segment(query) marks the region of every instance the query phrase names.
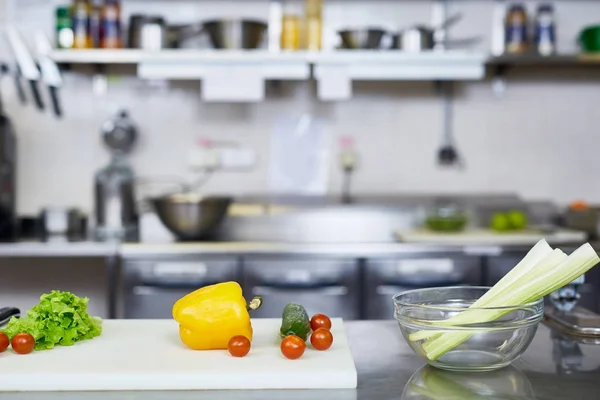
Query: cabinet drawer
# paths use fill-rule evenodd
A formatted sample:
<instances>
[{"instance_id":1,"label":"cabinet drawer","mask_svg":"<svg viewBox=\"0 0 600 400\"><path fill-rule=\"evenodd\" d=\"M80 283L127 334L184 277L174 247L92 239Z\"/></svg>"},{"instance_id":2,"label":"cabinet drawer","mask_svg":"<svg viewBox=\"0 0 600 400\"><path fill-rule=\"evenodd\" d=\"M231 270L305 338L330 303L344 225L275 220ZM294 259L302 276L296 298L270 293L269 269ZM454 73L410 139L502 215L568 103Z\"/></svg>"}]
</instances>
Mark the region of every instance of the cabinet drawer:
<instances>
[{"instance_id":1,"label":"cabinet drawer","mask_svg":"<svg viewBox=\"0 0 600 400\"><path fill-rule=\"evenodd\" d=\"M280 318L286 303L297 303L303 305L309 314L324 313L332 317L339 317L347 319L358 319L360 315L359 304L358 275L358 263L354 260L294 260L281 258L277 260L269 259L254 259L244 262L243 271L244 289L248 296L261 295L264 301L260 309L253 312L253 316L257 317Z\"/></svg>"},{"instance_id":2,"label":"cabinet drawer","mask_svg":"<svg viewBox=\"0 0 600 400\"><path fill-rule=\"evenodd\" d=\"M367 260L365 275L366 280L365 295L365 311L367 319L392 319L394 314L394 306L392 298L395 294L403 291L425 287L443 286L476 285L480 284L481 274L481 266L480 259L476 257L441 257L435 254L434 256L408 257L389 259L379 259Z\"/></svg>"}]
</instances>

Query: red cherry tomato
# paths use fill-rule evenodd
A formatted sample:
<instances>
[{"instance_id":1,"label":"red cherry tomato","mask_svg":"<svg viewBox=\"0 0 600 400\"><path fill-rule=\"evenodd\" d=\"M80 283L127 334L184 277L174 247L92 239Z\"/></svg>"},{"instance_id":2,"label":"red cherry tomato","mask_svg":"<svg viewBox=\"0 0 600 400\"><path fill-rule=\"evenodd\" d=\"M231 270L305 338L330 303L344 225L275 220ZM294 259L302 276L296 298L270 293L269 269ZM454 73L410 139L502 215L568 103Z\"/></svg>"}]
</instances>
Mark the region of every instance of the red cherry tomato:
<instances>
[{"instance_id":1,"label":"red cherry tomato","mask_svg":"<svg viewBox=\"0 0 600 400\"><path fill-rule=\"evenodd\" d=\"M239 336L235 336L230 339L228 343L228 350L230 354L234 357L243 357L247 355L250 351L251 343L249 339L244 336L240 335Z\"/></svg>"},{"instance_id":2,"label":"red cherry tomato","mask_svg":"<svg viewBox=\"0 0 600 400\"><path fill-rule=\"evenodd\" d=\"M35 339L31 334L27 333L19 333L12 338L11 344L14 351L19 354L27 354L32 352L34 348L35 344Z\"/></svg>"},{"instance_id":3,"label":"red cherry tomato","mask_svg":"<svg viewBox=\"0 0 600 400\"><path fill-rule=\"evenodd\" d=\"M333 337L332 333L328 330L324 328L319 328L312 333L310 340L313 347L317 350L321 351L326 350L330 348L333 342Z\"/></svg>"},{"instance_id":4,"label":"red cherry tomato","mask_svg":"<svg viewBox=\"0 0 600 400\"><path fill-rule=\"evenodd\" d=\"M311 319L310 324L313 331L315 331L320 328L324 328L328 330L330 330L332 325L330 319L327 315L323 314L315 314Z\"/></svg>"},{"instance_id":5,"label":"red cherry tomato","mask_svg":"<svg viewBox=\"0 0 600 400\"><path fill-rule=\"evenodd\" d=\"M306 347L306 343L299 337L295 335L289 335L284 338L281 343L281 351L283 355L287 358L292 360L300 358L304 354Z\"/></svg>"},{"instance_id":6,"label":"red cherry tomato","mask_svg":"<svg viewBox=\"0 0 600 400\"><path fill-rule=\"evenodd\" d=\"M5 352L8 347L10 342L8 337L4 332L0 333L0 353Z\"/></svg>"}]
</instances>

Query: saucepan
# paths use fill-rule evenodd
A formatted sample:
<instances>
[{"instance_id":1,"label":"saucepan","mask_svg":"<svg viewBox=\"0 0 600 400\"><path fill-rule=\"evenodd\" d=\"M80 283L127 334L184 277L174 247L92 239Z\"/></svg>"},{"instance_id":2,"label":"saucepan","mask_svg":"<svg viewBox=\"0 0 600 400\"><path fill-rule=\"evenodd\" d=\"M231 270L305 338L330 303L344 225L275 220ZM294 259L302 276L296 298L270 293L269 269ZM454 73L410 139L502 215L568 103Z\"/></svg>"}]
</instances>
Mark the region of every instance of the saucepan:
<instances>
[{"instance_id":1,"label":"saucepan","mask_svg":"<svg viewBox=\"0 0 600 400\"><path fill-rule=\"evenodd\" d=\"M462 18L462 14L459 13L447 19L437 27L433 27L424 25L416 25L408 27L398 32L395 36L393 41L392 48L410 52L417 52L435 49L436 45L441 44L445 47L456 47L467 46L478 43L481 39L480 37L465 38L440 41L436 40L435 33L438 29L446 29L459 22Z\"/></svg>"},{"instance_id":2,"label":"saucepan","mask_svg":"<svg viewBox=\"0 0 600 400\"><path fill-rule=\"evenodd\" d=\"M435 49L436 45L441 44L447 47L456 47L467 46L475 44L482 39L478 37L440 41L436 40L435 35L436 30L441 29L447 29L462 19L462 14L459 13L447 19L437 27L433 27L424 25L416 25L403 29L398 32L389 31L383 28L378 28L372 27L368 28L350 29L339 30L338 33L341 39L341 48L346 49L396 49L411 52L417 52Z\"/></svg>"}]
</instances>

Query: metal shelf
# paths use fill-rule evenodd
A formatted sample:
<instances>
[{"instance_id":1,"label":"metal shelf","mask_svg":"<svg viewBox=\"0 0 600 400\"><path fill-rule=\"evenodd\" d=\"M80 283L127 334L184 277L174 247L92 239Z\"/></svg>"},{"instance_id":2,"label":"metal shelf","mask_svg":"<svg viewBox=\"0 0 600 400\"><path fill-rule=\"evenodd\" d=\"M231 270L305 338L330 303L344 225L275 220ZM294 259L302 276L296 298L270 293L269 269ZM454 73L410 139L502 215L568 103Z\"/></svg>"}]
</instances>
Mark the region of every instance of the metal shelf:
<instances>
[{"instance_id":1,"label":"metal shelf","mask_svg":"<svg viewBox=\"0 0 600 400\"><path fill-rule=\"evenodd\" d=\"M489 58L486 65L497 67L519 67L523 66L530 67L600 67L600 54L589 53L589 54L582 53L580 54L560 54L548 56L533 55L529 54L523 55L505 55Z\"/></svg>"},{"instance_id":2,"label":"metal shelf","mask_svg":"<svg viewBox=\"0 0 600 400\"><path fill-rule=\"evenodd\" d=\"M358 80L384 81L395 80L425 81L430 80L479 80L484 78L486 54L477 52L449 51L434 51L418 53L408 53L397 51L377 51L343 50L316 52L274 52L263 50L239 51L215 50L178 50L149 51L124 49L120 50L54 50L50 56L58 64L136 64L138 77L145 79L199 79L204 81L203 94L206 100L225 100L258 101L264 99L264 80L307 80L311 78L311 67L319 86L319 97L324 100L339 100L352 98L352 82Z\"/></svg>"}]
</instances>

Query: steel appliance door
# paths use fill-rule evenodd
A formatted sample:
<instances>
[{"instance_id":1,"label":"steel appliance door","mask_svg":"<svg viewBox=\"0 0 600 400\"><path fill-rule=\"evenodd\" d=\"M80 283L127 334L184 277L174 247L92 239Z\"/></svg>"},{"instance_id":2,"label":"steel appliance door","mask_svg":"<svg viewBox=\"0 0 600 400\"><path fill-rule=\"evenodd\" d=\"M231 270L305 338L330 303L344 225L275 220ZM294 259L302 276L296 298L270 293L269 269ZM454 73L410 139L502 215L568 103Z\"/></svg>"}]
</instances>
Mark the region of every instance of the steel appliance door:
<instances>
[{"instance_id":1,"label":"steel appliance door","mask_svg":"<svg viewBox=\"0 0 600 400\"><path fill-rule=\"evenodd\" d=\"M406 257L391 259L366 259L365 275L366 281L366 319L392 319L394 314L393 296L402 291L426 287L445 286L472 285L480 285L481 267L481 260L477 257L463 256L424 255L417 257Z\"/></svg>"},{"instance_id":2,"label":"steel appliance door","mask_svg":"<svg viewBox=\"0 0 600 400\"><path fill-rule=\"evenodd\" d=\"M172 318L172 306L181 297L201 287L225 281L240 281L239 268L240 264L238 260L234 258L226 259L202 259L191 261L132 262L124 264L123 279L123 317L130 319L161 319Z\"/></svg>"},{"instance_id":3,"label":"steel appliance door","mask_svg":"<svg viewBox=\"0 0 600 400\"><path fill-rule=\"evenodd\" d=\"M271 259L252 259L244 261L244 284L245 292L248 297L259 295L263 297L264 302L260 309L253 312L254 317L274 318L281 317L283 309L287 303L297 303L303 305L309 314L324 313L331 317L339 317L350 320L360 318L358 280L358 262L354 260L301 260L285 258Z\"/></svg>"}]
</instances>

